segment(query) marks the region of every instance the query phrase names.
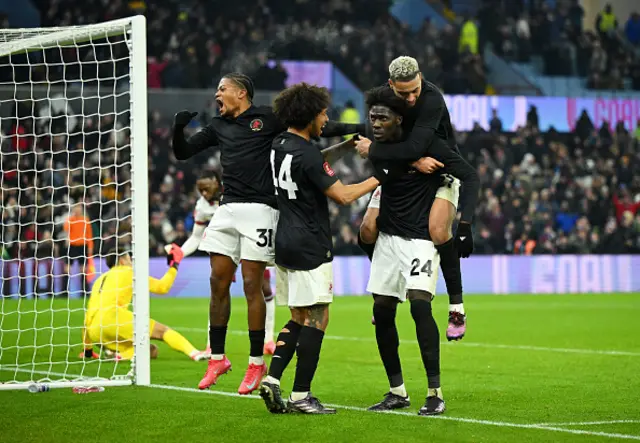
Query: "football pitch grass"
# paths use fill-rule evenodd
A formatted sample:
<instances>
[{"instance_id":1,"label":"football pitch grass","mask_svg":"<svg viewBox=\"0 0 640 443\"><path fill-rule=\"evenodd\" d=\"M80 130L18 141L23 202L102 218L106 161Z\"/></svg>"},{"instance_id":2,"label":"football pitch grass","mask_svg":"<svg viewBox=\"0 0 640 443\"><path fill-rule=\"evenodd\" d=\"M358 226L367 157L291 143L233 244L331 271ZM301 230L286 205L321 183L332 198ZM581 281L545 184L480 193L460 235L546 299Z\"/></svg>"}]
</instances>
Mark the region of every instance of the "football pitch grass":
<instances>
[{"instance_id":1,"label":"football pitch grass","mask_svg":"<svg viewBox=\"0 0 640 443\"><path fill-rule=\"evenodd\" d=\"M388 414L366 412L366 408L380 400L389 387L375 346L370 297L343 297L335 299L312 392L323 401L339 408L335 416L270 415L257 395L239 397L236 392L247 365L246 303L234 298L226 350L234 369L207 392L195 389L205 370L207 362L194 362L161 343L159 357L151 363L152 387L107 387L104 393L76 395L68 388L33 395L25 391L0 391L0 441L4 443L89 441L130 442L172 441L197 442L441 442L581 442L640 440L640 294L604 294L600 295L541 295L467 296L465 304L468 316L467 336L459 343L445 343L447 299L439 295L433 303L443 342L441 349L443 391L448 411L437 419L416 416L426 393L426 381L408 305L400 305L398 319L405 382L412 401L411 408ZM197 348L205 345L208 301L202 298L152 298L151 316L183 333ZM16 364L15 344L19 334L9 331L19 325L24 330L34 327L33 300L3 300L1 381L14 377L6 366ZM38 334L37 343L80 343L80 330L63 328ZM52 314L39 311L37 323L40 327L67 325L67 309ZM294 358L281 384L286 394L290 392L295 365ZM36 353L37 361L49 361L52 347L47 346ZM35 343L32 331L23 331L18 338L23 345ZM52 366L52 371L80 371L82 364ZM65 346L53 348L53 360L64 360L68 351ZM278 307L276 325L281 326L287 319L287 310ZM81 326L82 311L71 312L70 324ZM20 353L20 363L30 363L33 349ZM100 374L113 373L112 363L101 363ZM68 301L55 300L55 309L66 308ZM74 362L81 348L75 347L68 353ZM37 310L51 306L51 301L38 301ZM94 363L85 367L85 375L99 367ZM128 364L120 364L117 373L126 373ZM72 301L72 308L81 308L79 301Z\"/></svg>"}]
</instances>

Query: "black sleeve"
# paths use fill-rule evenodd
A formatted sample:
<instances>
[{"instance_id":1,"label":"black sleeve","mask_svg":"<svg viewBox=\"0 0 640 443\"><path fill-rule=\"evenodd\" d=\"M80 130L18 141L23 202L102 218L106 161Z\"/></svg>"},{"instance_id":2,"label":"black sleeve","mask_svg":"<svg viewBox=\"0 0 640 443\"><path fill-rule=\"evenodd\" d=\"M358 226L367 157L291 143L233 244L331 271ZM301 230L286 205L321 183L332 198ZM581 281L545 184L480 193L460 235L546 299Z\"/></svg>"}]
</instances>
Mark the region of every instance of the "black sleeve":
<instances>
[{"instance_id":1,"label":"black sleeve","mask_svg":"<svg viewBox=\"0 0 640 443\"><path fill-rule=\"evenodd\" d=\"M472 223L476 208L480 187L479 178L475 169L463 158L459 154L452 150L443 142L433 144L429 155L441 162L445 165L442 171L459 179L462 183L462 191L460 199L461 222Z\"/></svg>"},{"instance_id":2,"label":"black sleeve","mask_svg":"<svg viewBox=\"0 0 640 443\"><path fill-rule=\"evenodd\" d=\"M422 104L419 115L413 129L405 141L397 143L386 143L382 144L374 141L371 146L369 152L369 158L375 160L414 161L429 154L431 156L429 149L437 136L435 133L440 123L443 114L446 109L444 98L438 91L432 90L427 90L424 102Z\"/></svg>"},{"instance_id":3,"label":"black sleeve","mask_svg":"<svg viewBox=\"0 0 640 443\"><path fill-rule=\"evenodd\" d=\"M324 161L323 157L320 151L308 149L302 154L302 165L305 173L314 185L323 192L339 180L338 179L328 163Z\"/></svg>"},{"instance_id":4,"label":"black sleeve","mask_svg":"<svg viewBox=\"0 0 640 443\"><path fill-rule=\"evenodd\" d=\"M366 126L364 123L360 124L352 124L336 122L329 120L323 128L321 136L326 138L331 137L341 136L358 133L364 134L366 130Z\"/></svg>"},{"instance_id":5,"label":"black sleeve","mask_svg":"<svg viewBox=\"0 0 640 443\"><path fill-rule=\"evenodd\" d=\"M174 126L173 131L173 141L172 146L175 157L179 160L186 160L203 151L210 147L218 145L218 138L212 124L209 124L200 131L190 137L187 141L184 136L184 127Z\"/></svg>"}]
</instances>

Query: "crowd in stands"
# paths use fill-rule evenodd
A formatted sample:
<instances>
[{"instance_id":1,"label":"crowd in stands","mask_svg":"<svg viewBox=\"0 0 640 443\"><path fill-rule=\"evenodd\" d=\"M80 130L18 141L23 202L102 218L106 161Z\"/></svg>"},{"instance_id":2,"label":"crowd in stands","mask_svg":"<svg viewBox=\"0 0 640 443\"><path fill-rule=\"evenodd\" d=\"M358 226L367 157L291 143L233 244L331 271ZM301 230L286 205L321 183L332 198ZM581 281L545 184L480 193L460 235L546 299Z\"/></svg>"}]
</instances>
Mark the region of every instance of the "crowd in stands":
<instances>
[{"instance_id":1,"label":"crowd in stands","mask_svg":"<svg viewBox=\"0 0 640 443\"><path fill-rule=\"evenodd\" d=\"M281 66L269 60L276 59L316 59L332 61L363 90L385 82L386 66L399 53L413 54L419 61L427 77L451 94L484 93L487 85L485 67L477 44L461 44L461 30L450 24L440 30L429 21L416 33L389 14L390 0L337 0L318 2L304 0L236 0L231 8L228 3L218 0L165 0L152 2L112 0L105 9L103 0L37 0L37 4L42 12L42 26L61 26L75 24L94 23L143 12L148 18L148 83L150 88L205 88L216 86L222 72L237 71L255 75L260 80L259 89L281 90L285 83Z\"/></svg>"},{"instance_id":2,"label":"crowd in stands","mask_svg":"<svg viewBox=\"0 0 640 443\"><path fill-rule=\"evenodd\" d=\"M578 0L557 0L554 9L545 1L532 1L527 8L521 1L505 2L498 0L485 0L477 15L481 46L489 42L499 55L509 60L527 62L535 55L543 58L545 75L573 76L588 77L587 86L592 89L629 89L640 90L640 16L635 12L624 22L618 19L612 7L608 5L600 12L594 25L595 32L587 30L584 21L584 11Z\"/></svg>"}]
</instances>

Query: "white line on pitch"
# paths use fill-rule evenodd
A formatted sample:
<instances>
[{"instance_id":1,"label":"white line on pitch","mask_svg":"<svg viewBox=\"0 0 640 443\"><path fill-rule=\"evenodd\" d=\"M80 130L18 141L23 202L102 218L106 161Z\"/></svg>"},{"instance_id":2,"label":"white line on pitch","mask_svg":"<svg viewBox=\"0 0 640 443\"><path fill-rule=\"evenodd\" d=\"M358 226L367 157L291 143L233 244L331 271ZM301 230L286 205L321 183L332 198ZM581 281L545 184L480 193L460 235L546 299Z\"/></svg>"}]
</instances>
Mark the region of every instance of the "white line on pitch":
<instances>
[{"instance_id":1,"label":"white line on pitch","mask_svg":"<svg viewBox=\"0 0 640 443\"><path fill-rule=\"evenodd\" d=\"M575 422L549 423L540 423L536 425L543 426L590 426L597 425L620 424L640 424L640 420L607 420L605 421L597 421Z\"/></svg>"},{"instance_id":2,"label":"white line on pitch","mask_svg":"<svg viewBox=\"0 0 640 443\"><path fill-rule=\"evenodd\" d=\"M624 434L568 429L557 427L552 425L509 423L510 422L495 421L475 419L460 417L445 416L441 415L428 417L420 416L414 413L399 411L389 411L387 412L377 412L381 414L398 415L424 419L437 419L441 420L501 427L506 427L528 429L535 429L575 434L613 438L635 440L640 440L640 436ZM194 393L224 396L228 397L252 399L261 399L256 396L241 395L236 393L230 392L206 390L166 385L159 385L153 384L149 386L155 388ZM326 405L340 409L375 414L365 408L350 406L331 404Z\"/></svg>"},{"instance_id":3,"label":"white line on pitch","mask_svg":"<svg viewBox=\"0 0 640 443\"><path fill-rule=\"evenodd\" d=\"M478 347L485 348L509 349L522 350L579 354L598 355L625 356L640 357L640 352L621 351L611 350L577 349L573 348L559 348L535 346L480 343L460 341L454 343L443 341L442 344L450 346ZM375 342L375 338L339 336L325 335L324 339L343 341ZM200 332L205 333L208 331L204 328L175 327L176 330L188 332ZM228 330L229 333L235 335L248 335L247 331L233 330ZM417 340L402 340L401 338L400 343L411 344L417 344Z\"/></svg>"}]
</instances>

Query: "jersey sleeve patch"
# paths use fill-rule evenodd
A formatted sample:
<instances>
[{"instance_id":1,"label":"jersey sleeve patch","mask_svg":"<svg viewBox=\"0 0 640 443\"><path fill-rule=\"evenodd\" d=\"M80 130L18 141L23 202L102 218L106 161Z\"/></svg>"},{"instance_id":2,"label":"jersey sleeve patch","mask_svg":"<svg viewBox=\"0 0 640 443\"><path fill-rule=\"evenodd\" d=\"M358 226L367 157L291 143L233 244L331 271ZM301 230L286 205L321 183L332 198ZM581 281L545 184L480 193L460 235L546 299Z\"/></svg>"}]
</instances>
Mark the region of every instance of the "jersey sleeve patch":
<instances>
[{"instance_id":1,"label":"jersey sleeve patch","mask_svg":"<svg viewBox=\"0 0 640 443\"><path fill-rule=\"evenodd\" d=\"M332 178L335 174L334 170L331 167L328 162L324 162L323 167L327 175L331 176Z\"/></svg>"}]
</instances>

